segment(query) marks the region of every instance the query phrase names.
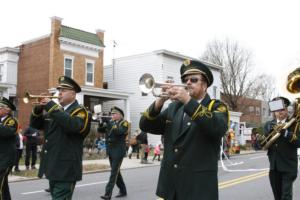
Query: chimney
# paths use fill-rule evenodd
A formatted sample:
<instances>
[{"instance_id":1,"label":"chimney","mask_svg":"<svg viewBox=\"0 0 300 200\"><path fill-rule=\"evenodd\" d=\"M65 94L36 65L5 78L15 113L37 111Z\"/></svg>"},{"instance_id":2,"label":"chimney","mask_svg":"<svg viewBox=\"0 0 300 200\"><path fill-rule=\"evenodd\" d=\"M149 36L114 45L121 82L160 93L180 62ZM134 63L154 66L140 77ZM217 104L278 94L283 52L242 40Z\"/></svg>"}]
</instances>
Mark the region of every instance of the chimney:
<instances>
[{"instance_id":1,"label":"chimney","mask_svg":"<svg viewBox=\"0 0 300 200\"><path fill-rule=\"evenodd\" d=\"M104 44L104 32L106 31L99 29L97 29L96 32L97 35Z\"/></svg>"},{"instance_id":2,"label":"chimney","mask_svg":"<svg viewBox=\"0 0 300 200\"><path fill-rule=\"evenodd\" d=\"M52 16L54 17L51 17L51 34L54 36L59 34L59 32L61 25L62 18L56 16Z\"/></svg>"}]
</instances>

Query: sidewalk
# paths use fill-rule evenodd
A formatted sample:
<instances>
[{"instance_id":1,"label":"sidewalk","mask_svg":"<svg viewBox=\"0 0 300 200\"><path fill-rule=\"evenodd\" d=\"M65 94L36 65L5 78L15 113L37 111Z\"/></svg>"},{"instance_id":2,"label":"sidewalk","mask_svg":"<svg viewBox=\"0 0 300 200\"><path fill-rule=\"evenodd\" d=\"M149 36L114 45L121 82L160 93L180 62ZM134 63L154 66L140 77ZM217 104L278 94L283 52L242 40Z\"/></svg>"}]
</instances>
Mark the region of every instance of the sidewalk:
<instances>
[{"instance_id":1,"label":"sidewalk","mask_svg":"<svg viewBox=\"0 0 300 200\"><path fill-rule=\"evenodd\" d=\"M149 163L145 164L141 164L140 161L140 159L136 159L136 157L132 157L130 160L127 156L123 160L121 167L121 169L126 169L143 167L147 167L160 165L160 162L156 160L153 163L152 160L153 157L149 157L148 159ZM83 172L83 174L101 172L106 171L110 171L109 162L108 158L104 159L90 160L85 160L83 161L83 165L94 164L101 164L106 165L109 167L107 169L91 171L87 172ZM39 178L34 178L23 177L21 176L9 175L8 177L8 181L11 182L21 181L28 180L34 180ZM26 169L25 165L20 165L19 167L21 171L25 170ZM37 169L39 166L40 165L36 165Z\"/></svg>"},{"instance_id":2,"label":"sidewalk","mask_svg":"<svg viewBox=\"0 0 300 200\"><path fill-rule=\"evenodd\" d=\"M141 164L140 161L140 159L136 159L136 158L134 155L131 160L127 157L124 158L121 167L121 169L127 169L143 167L147 167L160 165L160 162L156 160L153 163L152 160L153 156L148 157L148 159L149 163L145 164ZM83 174L93 173L100 172L108 171L110 170L108 157L105 159L89 160L85 160L83 161L83 165L94 164L101 164L106 165L109 167L107 169L92 171L87 172L83 172ZM29 178L20 176L10 175L8 177L9 182L23 181L26 180L34 180L39 178L35 177L37 178ZM236 154L232 156L234 156L244 154L259 153L263 151L260 151L249 150L247 151L241 151L240 154ZM24 165L20 165L22 166L19 166L20 170L25 170L25 166ZM40 165L36 165L37 169L39 166Z\"/></svg>"}]
</instances>

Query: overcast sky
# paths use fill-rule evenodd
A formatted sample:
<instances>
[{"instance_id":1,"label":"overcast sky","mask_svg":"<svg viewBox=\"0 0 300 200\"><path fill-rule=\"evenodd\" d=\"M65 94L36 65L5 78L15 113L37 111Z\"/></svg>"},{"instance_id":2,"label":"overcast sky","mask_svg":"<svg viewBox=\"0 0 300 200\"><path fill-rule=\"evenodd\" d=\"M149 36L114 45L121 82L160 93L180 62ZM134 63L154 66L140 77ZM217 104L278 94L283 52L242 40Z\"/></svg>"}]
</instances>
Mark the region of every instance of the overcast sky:
<instances>
[{"instance_id":1,"label":"overcast sky","mask_svg":"<svg viewBox=\"0 0 300 200\"><path fill-rule=\"evenodd\" d=\"M196 58L200 57L205 49L207 43L215 39L221 39L228 38L238 41L242 47L249 49L254 53L254 69L256 73L261 72L270 74L276 79L278 89L281 95L288 95L285 91L287 74L300 65L300 41L299 14L300 2L287 0L283 1L275 0L173 0L88 0L81 1L75 0L18 0L9 0L0 2L1 8L0 17L1 21L0 48L6 46L13 47L19 45L23 42L50 33L50 17L55 16L63 18L62 24L68 26L92 32L98 29L106 30L104 42L106 46L104 53L104 64L110 64L113 56L113 39L118 43L115 49L115 57L144 53L160 49L165 49Z\"/></svg>"}]
</instances>

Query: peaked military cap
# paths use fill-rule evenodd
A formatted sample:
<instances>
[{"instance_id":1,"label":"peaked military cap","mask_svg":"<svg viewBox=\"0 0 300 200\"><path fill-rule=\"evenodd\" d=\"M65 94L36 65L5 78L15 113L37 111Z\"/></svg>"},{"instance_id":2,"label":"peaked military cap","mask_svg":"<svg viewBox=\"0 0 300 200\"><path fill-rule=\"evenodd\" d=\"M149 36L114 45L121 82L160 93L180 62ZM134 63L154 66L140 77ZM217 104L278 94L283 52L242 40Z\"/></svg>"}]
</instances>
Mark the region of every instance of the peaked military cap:
<instances>
[{"instance_id":1,"label":"peaked military cap","mask_svg":"<svg viewBox=\"0 0 300 200\"><path fill-rule=\"evenodd\" d=\"M0 97L0 107L3 106L4 107L8 107L12 110L15 111L16 109L16 107L12 104L14 103L11 103L8 99L4 97Z\"/></svg>"},{"instance_id":2,"label":"peaked military cap","mask_svg":"<svg viewBox=\"0 0 300 200\"><path fill-rule=\"evenodd\" d=\"M123 110L116 106L115 106L111 108L111 113L115 113L117 112L120 113L124 118L124 114Z\"/></svg>"},{"instance_id":3,"label":"peaked military cap","mask_svg":"<svg viewBox=\"0 0 300 200\"><path fill-rule=\"evenodd\" d=\"M81 88L80 87L72 78L65 76L60 76L58 80L59 84L57 87L57 89L63 88L73 90L77 93L81 92Z\"/></svg>"},{"instance_id":4,"label":"peaked military cap","mask_svg":"<svg viewBox=\"0 0 300 200\"><path fill-rule=\"evenodd\" d=\"M277 97L276 97L271 100L273 101L282 99L280 100L284 100L283 101L285 105L285 107L288 107L290 105L290 101L286 98L281 96Z\"/></svg>"},{"instance_id":5,"label":"peaked military cap","mask_svg":"<svg viewBox=\"0 0 300 200\"><path fill-rule=\"evenodd\" d=\"M199 61L193 60L185 60L181 66L180 70L181 78L185 77L186 75L197 74L202 74L205 78L207 82L207 86L209 87L213 82L213 76L211 71L208 66L203 63Z\"/></svg>"}]
</instances>

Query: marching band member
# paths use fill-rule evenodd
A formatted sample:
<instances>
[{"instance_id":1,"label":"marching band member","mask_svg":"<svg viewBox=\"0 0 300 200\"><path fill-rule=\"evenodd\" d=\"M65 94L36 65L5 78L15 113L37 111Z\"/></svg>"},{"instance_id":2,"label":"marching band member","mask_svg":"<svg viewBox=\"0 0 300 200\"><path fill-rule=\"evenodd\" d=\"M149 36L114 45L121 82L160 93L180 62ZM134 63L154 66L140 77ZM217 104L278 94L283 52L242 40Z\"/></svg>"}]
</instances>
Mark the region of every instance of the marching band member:
<instances>
[{"instance_id":1,"label":"marching band member","mask_svg":"<svg viewBox=\"0 0 300 200\"><path fill-rule=\"evenodd\" d=\"M74 190L76 182L82 180L82 165L83 143L84 139L89 132L91 116L84 107L79 105L76 99L76 93L79 93L81 90L80 86L72 79L63 75L59 79L59 84L57 88L59 92L59 105L47 97L40 99L40 105L34 106L31 116L31 126L39 130L43 129L45 140L41 154L41 160L38 177L42 178L44 174L49 181L51 195L53 200L59 200L64 199L68 200L72 199L73 190ZM42 115L44 111L47 115Z\"/></svg>"},{"instance_id":2,"label":"marching band member","mask_svg":"<svg viewBox=\"0 0 300 200\"><path fill-rule=\"evenodd\" d=\"M16 119L11 115L12 111L16 111L16 108L9 100L4 97L0 97L0 116L1 120L0 127L0 180L0 200L11 200L11 197L8 182L8 176L15 162L16 150L16 143L18 135L18 123Z\"/></svg>"}]
</instances>

